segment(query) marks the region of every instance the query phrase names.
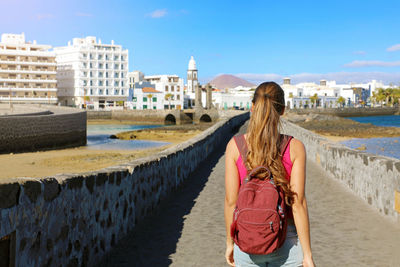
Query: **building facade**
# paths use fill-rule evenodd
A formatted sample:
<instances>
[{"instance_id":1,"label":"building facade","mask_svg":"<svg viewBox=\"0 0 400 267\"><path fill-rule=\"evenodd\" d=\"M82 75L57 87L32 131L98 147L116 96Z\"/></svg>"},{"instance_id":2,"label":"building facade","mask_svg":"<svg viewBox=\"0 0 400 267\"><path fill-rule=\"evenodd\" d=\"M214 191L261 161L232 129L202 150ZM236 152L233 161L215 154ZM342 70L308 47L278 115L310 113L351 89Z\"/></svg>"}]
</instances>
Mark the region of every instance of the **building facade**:
<instances>
[{"instance_id":1,"label":"building facade","mask_svg":"<svg viewBox=\"0 0 400 267\"><path fill-rule=\"evenodd\" d=\"M69 106L76 106L82 108L105 109L122 109L125 105L129 94L128 73L128 50L123 49L121 45L116 45L113 40L110 44L102 44L100 39L98 42L95 37L89 36L85 38L75 38L64 47L59 47L55 48L57 65L58 97L61 104Z\"/></svg>"},{"instance_id":2,"label":"building facade","mask_svg":"<svg viewBox=\"0 0 400 267\"><path fill-rule=\"evenodd\" d=\"M52 46L36 44L36 41L30 42L26 42L24 33L20 34L2 34L0 46L0 102L21 103L38 103L57 104L57 98L56 63L54 52L49 51Z\"/></svg>"},{"instance_id":3,"label":"building facade","mask_svg":"<svg viewBox=\"0 0 400 267\"><path fill-rule=\"evenodd\" d=\"M133 93L131 102L129 105L132 109L178 109L180 110L184 108L184 83L183 79L176 75L154 75L144 76L140 71L129 73L130 80L134 82L130 85L130 89ZM151 103L145 99L147 94L155 94L156 99L151 99ZM155 90L151 92L150 87Z\"/></svg>"}]
</instances>

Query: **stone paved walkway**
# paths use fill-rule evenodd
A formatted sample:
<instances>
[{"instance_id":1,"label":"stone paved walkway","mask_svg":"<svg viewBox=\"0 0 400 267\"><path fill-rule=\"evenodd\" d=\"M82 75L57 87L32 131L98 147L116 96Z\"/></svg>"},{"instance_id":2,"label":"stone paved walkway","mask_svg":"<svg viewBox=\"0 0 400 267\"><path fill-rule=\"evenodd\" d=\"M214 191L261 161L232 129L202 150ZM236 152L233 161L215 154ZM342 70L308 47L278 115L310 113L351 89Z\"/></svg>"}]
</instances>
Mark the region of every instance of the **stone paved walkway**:
<instances>
[{"instance_id":1,"label":"stone paved walkway","mask_svg":"<svg viewBox=\"0 0 400 267\"><path fill-rule=\"evenodd\" d=\"M133 232L120 242L114 250L101 262L103 266L227 266L224 259L225 243L225 236L223 212L224 188L224 154L225 144L221 144L220 148L202 165L184 185L167 200L163 204L156 213L138 225ZM311 235L314 258L317 266L400 266L400 228L377 213L361 200L336 181L327 177L319 167L308 161L307 166L307 195L311 225ZM243 126L240 131L245 131Z\"/></svg>"}]
</instances>

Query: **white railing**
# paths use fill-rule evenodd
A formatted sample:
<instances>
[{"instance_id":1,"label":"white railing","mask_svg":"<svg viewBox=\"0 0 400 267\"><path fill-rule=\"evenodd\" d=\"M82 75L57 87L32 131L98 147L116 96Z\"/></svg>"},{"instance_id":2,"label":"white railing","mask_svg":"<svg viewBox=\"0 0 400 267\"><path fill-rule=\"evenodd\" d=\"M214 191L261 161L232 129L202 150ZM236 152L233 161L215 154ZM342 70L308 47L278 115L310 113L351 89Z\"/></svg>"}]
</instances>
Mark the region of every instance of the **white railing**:
<instances>
[{"instance_id":1,"label":"white railing","mask_svg":"<svg viewBox=\"0 0 400 267\"><path fill-rule=\"evenodd\" d=\"M28 65L39 65L52 66L56 66L56 62L40 61L22 61L10 60L6 60L2 59L4 60L0 60L0 64L5 64Z\"/></svg>"},{"instance_id":2,"label":"white railing","mask_svg":"<svg viewBox=\"0 0 400 267\"><path fill-rule=\"evenodd\" d=\"M15 69L0 69L0 73L22 73L29 74L27 73L40 74L56 74L56 71L42 70L33 70Z\"/></svg>"},{"instance_id":3,"label":"white railing","mask_svg":"<svg viewBox=\"0 0 400 267\"><path fill-rule=\"evenodd\" d=\"M0 85L0 91L12 91L10 92L17 91L27 91L32 92L30 91L47 92L57 92L58 89L56 88L42 88L24 87L1 87Z\"/></svg>"},{"instance_id":4,"label":"white railing","mask_svg":"<svg viewBox=\"0 0 400 267\"><path fill-rule=\"evenodd\" d=\"M0 77L0 82L15 82L30 83L28 82L37 83L56 83L57 81L56 79L52 80L34 79L29 79L17 78L13 79L9 78L4 78Z\"/></svg>"}]
</instances>

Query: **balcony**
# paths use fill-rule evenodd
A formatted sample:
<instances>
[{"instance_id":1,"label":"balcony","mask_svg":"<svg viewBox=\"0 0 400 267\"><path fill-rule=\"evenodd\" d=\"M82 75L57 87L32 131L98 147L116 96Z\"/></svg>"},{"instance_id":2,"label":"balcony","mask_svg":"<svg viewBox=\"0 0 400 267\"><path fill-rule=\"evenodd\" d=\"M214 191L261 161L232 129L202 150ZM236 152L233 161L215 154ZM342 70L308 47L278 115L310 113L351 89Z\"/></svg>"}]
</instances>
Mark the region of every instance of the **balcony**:
<instances>
[{"instance_id":1,"label":"balcony","mask_svg":"<svg viewBox=\"0 0 400 267\"><path fill-rule=\"evenodd\" d=\"M33 70L15 69L0 69L0 73L14 73L19 74L17 73L26 74L56 74L56 71L42 70Z\"/></svg>"},{"instance_id":2,"label":"balcony","mask_svg":"<svg viewBox=\"0 0 400 267\"><path fill-rule=\"evenodd\" d=\"M16 78L12 79L8 78L1 78L0 76L0 83L3 82L13 82L30 83L56 83L57 81L56 79L52 80L48 79L30 79Z\"/></svg>"},{"instance_id":3,"label":"balcony","mask_svg":"<svg viewBox=\"0 0 400 267\"><path fill-rule=\"evenodd\" d=\"M0 91L5 91L9 92L9 91L13 92L20 91L27 91L32 92L30 91L43 92L57 92L58 89L56 88L48 88L30 87L4 87L0 86Z\"/></svg>"},{"instance_id":4,"label":"balcony","mask_svg":"<svg viewBox=\"0 0 400 267\"><path fill-rule=\"evenodd\" d=\"M58 98L56 97L51 97L33 96L23 96L15 97L17 96L12 97L6 96L0 96L0 101L9 102L9 101L13 102L17 102L21 101L24 102L28 102L32 101L37 102L39 101L45 103L51 102L55 102L55 104L58 100Z\"/></svg>"},{"instance_id":5,"label":"balcony","mask_svg":"<svg viewBox=\"0 0 400 267\"><path fill-rule=\"evenodd\" d=\"M17 65L33 65L50 66L56 66L56 62L40 61L22 61L6 60L2 59L1 61L0 59L0 64Z\"/></svg>"}]
</instances>

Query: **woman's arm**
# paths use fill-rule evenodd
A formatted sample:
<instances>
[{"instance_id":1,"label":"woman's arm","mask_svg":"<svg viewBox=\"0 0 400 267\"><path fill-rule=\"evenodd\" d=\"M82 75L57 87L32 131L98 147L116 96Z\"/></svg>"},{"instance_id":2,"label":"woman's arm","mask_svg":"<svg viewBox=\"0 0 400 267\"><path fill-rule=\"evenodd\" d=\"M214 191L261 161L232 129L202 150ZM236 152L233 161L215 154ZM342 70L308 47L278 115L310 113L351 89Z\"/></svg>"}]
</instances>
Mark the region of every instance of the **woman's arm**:
<instances>
[{"instance_id":1,"label":"woman's arm","mask_svg":"<svg viewBox=\"0 0 400 267\"><path fill-rule=\"evenodd\" d=\"M302 248L304 260L303 261L304 266L314 266L312 258L310 239L309 221L306 198L305 197L306 166L306 153L305 148L302 142L298 140L293 139L291 143L290 149L292 157L293 163L290 182L291 190L297 194L294 198L294 201L292 207L294 219L297 231Z\"/></svg>"},{"instance_id":2,"label":"woman's arm","mask_svg":"<svg viewBox=\"0 0 400 267\"><path fill-rule=\"evenodd\" d=\"M230 235L230 228L233 218L233 212L235 208L238 194L239 184L239 178L238 171L236 165L236 161L239 153L235 143L234 139L231 139L227 146L225 156L225 196L224 211L226 231L226 242L227 246L226 253L226 259L228 263L232 266L234 266L233 259L233 241Z\"/></svg>"}]
</instances>

